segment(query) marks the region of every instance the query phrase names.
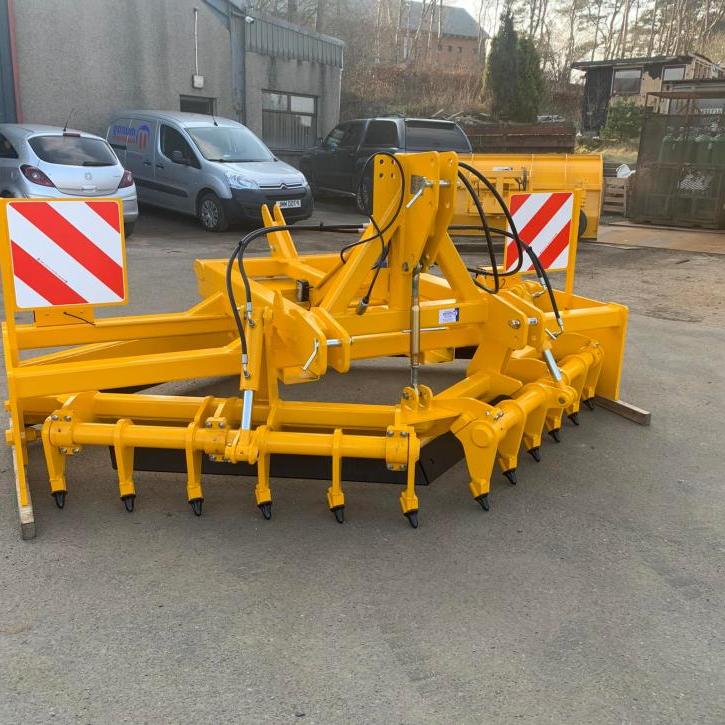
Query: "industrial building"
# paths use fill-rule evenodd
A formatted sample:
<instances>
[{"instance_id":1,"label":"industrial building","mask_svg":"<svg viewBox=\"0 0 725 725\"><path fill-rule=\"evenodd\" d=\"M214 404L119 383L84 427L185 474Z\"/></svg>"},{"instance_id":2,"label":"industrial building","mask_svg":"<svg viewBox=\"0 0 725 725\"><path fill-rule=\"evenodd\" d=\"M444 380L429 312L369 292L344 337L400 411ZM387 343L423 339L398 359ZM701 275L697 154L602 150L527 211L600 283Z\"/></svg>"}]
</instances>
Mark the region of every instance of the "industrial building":
<instances>
[{"instance_id":1,"label":"industrial building","mask_svg":"<svg viewBox=\"0 0 725 725\"><path fill-rule=\"evenodd\" d=\"M63 125L69 117L72 127L103 134L110 116L121 109L142 108L212 113L244 122L281 156L292 160L338 122L344 45L341 41L271 17L246 11L239 0L93 0L0 0L0 121Z\"/></svg>"}]
</instances>

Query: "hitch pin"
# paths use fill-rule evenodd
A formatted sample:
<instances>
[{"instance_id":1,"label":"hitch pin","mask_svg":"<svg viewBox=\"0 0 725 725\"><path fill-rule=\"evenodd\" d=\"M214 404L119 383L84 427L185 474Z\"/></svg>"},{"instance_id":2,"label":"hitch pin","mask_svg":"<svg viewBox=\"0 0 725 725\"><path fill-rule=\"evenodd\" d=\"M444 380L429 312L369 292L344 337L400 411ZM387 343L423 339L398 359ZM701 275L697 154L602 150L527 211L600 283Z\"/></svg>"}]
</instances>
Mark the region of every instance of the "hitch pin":
<instances>
[{"instance_id":1,"label":"hitch pin","mask_svg":"<svg viewBox=\"0 0 725 725\"><path fill-rule=\"evenodd\" d=\"M313 344L313 350L309 357L302 367L302 370L306 372L312 364L318 353L320 345L318 340L319 339L315 338Z\"/></svg>"},{"instance_id":2,"label":"hitch pin","mask_svg":"<svg viewBox=\"0 0 725 725\"><path fill-rule=\"evenodd\" d=\"M418 189L406 205L405 209L410 209L418 200L424 192L426 188L432 188L436 183L425 177L421 177L413 176L411 179L412 184L418 185ZM450 186L450 182L443 180L438 180L438 185L442 188Z\"/></svg>"},{"instance_id":3,"label":"hitch pin","mask_svg":"<svg viewBox=\"0 0 725 725\"><path fill-rule=\"evenodd\" d=\"M550 349L546 348L543 352L543 355L548 368L552 376L556 382L562 382L562 375L560 370L556 362Z\"/></svg>"}]
</instances>

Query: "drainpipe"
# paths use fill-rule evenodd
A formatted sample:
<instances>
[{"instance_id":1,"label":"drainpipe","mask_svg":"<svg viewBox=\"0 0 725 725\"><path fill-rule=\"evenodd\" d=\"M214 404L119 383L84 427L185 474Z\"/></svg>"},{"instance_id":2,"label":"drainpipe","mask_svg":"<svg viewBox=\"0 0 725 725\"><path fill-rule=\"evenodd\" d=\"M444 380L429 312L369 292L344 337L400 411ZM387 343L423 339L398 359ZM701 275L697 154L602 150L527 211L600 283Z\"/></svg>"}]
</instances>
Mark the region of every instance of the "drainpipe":
<instances>
[{"instance_id":1,"label":"drainpipe","mask_svg":"<svg viewBox=\"0 0 725 725\"><path fill-rule=\"evenodd\" d=\"M15 23L14 0L7 0L7 9L9 32L11 61L15 102L16 123L22 123L23 119L18 72L18 68Z\"/></svg>"}]
</instances>

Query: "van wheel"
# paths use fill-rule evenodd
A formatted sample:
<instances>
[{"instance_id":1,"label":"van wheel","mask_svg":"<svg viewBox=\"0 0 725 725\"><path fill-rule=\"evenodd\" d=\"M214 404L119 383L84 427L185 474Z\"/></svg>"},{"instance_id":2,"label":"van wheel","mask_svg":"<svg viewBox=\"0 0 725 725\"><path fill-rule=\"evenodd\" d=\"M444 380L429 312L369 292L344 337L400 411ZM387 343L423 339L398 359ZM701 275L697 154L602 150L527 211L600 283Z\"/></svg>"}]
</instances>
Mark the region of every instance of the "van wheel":
<instances>
[{"instance_id":1,"label":"van wheel","mask_svg":"<svg viewBox=\"0 0 725 725\"><path fill-rule=\"evenodd\" d=\"M124 234L126 238L128 238L134 233L135 223L136 222L132 222L124 224Z\"/></svg>"},{"instance_id":2,"label":"van wheel","mask_svg":"<svg viewBox=\"0 0 725 725\"><path fill-rule=\"evenodd\" d=\"M213 232L223 232L227 230L229 225L220 199L213 193L207 191L200 199L198 209L198 218L202 226L206 231Z\"/></svg>"}]
</instances>

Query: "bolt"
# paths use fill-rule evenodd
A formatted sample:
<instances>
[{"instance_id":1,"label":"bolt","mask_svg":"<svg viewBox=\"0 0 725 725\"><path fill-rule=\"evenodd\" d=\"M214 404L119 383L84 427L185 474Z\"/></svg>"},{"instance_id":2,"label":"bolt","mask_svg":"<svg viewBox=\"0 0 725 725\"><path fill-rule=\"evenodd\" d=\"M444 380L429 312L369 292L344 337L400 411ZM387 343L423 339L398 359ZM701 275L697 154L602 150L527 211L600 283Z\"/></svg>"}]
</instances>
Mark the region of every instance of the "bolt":
<instances>
[{"instance_id":1,"label":"bolt","mask_svg":"<svg viewBox=\"0 0 725 725\"><path fill-rule=\"evenodd\" d=\"M498 411L493 417L494 420L498 420L503 417L504 414L503 411Z\"/></svg>"},{"instance_id":2,"label":"bolt","mask_svg":"<svg viewBox=\"0 0 725 725\"><path fill-rule=\"evenodd\" d=\"M510 327L514 329L518 329L522 326L520 320L515 319L511 319L508 323Z\"/></svg>"},{"instance_id":3,"label":"bolt","mask_svg":"<svg viewBox=\"0 0 725 725\"><path fill-rule=\"evenodd\" d=\"M394 434L395 433L391 430L389 430L385 432L387 437L392 437Z\"/></svg>"},{"instance_id":4,"label":"bolt","mask_svg":"<svg viewBox=\"0 0 725 725\"><path fill-rule=\"evenodd\" d=\"M57 421L59 420L59 416L54 414L50 416L52 421Z\"/></svg>"},{"instance_id":5,"label":"bolt","mask_svg":"<svg viewBox=\"0 0 725 725\"><path fill-rule=\"evenodd\" d=\"M559 404L563 405L566 403L566 399L562 397L559 397L558 400Z\"/></svg>"},{"instance_id":6,"label":"bolt","mask_svg":"<svg viewBox=\"0 0 725 725\"><path fill-rule=\"evenodd\" d=\"M72 420L71 416L67 415L65 415L64 418L65 422L70 422Z\"/></svg>"},{"instance_id":7,"label":"bolt","mask_svg":"<svg viewBox=\"0 0 725 725\"><path fill-rule=\"evenodd\" d=\"M219 421L218 426L220 428L224 428L225 426L225 422L223 421Z\"/></svg>"},{"instance_id":8,"label":"bolt","mask_svg":"<svg viewBox=\"0 0 725 725\"><path fill-rule=\"evenodd\" d=\"M211 428L212 424L211 425L211 421L207 420L205 423L205 427L207 428Z\"/></svg>"},{"instance_id":9,"label":"bolt","mask_svg":"<svg viewBox=\"0 0 725 725\"><path fill-rule=\"evenodd\" d=\"M72 453L74 454L78 454L80 450L78 447L76 447L72 449Z\"/></svg>"},{"instance_id":10,"label":"bolt","mask_svg":"<svg viewBox=\"0 0 725 725\"><path fill-rule=\"evenodd\" d=\"M60 453L63 454L67 454L67 448L63 447L60 448Z\"/></svg>"},{"instance_id":11,"label":"bolt","mask_svg":"<svg viewBox=\"0 0 725 725\"><path fill-rule=\"evenodd\" d=\"M402 265L402 270L405 272L409 271L409 266L407 262L404 262Z\"/></svg>"},{"instance_id":12,"label":"bolt","mask_svg":"<svg viewBox=\"0 0 725 725\"><path fill-rule=\"evenodd\" d=\"M408 437L408 432L406 431L401 431L400 435L404 438Z\"/></svg>"},{"instance_id":13,"label":"bolt","mask_svg":"<svg viewBox=\"0 0 725 725\"><path fill-rule=\"evenodd\" d=\"M490 416L490 411L486 411L485 414L486 416Z\"/></svg>"},{"instance_id":14,"label":"bolt","mask_svg":"<svg viewBox=\"0 0 725 725\"><path fill-rule=\"evenodd\" d=\"M216 461L216 455L210 454L209 456L209 460L213 462Z\"/></svg>"}]
</instances>

